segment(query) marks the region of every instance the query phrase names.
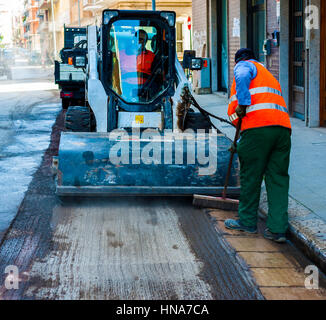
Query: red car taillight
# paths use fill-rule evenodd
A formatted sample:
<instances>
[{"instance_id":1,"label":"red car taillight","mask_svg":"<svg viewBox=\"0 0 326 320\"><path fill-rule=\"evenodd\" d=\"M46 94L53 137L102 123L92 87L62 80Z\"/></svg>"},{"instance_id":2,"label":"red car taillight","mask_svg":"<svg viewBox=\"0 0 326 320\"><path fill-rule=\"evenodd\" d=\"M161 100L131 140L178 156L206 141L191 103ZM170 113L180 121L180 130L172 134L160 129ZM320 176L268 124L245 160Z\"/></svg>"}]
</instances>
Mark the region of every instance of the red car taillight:
<instances>
[{"instance_id":1,"label":"red car taillight","mask_svg":"<svg viewBox=\"0 0 326 320\"><path fill-rule=\"evenodd\" d=\"M60 98L72 98L73 97L73 93L71 92L61 92L60 94Z\"/></svg>"}]
</instances>

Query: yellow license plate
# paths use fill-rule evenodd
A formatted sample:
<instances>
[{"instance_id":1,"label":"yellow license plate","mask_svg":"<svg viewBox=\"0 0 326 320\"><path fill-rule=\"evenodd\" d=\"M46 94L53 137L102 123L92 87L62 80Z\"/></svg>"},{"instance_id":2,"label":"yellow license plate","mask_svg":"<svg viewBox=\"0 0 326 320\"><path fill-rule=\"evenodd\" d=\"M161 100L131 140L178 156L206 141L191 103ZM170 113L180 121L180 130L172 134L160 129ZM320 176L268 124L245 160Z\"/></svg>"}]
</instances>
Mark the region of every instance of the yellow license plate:
<instances>
[{"instance_id":1,"label":"yellow license plate","mask_svg":"<svg viewBox=\"0 0 326 320\"><path fill-rule=\"evenodd\" d=\"M136 115L135 118L135 122L138 124L143 124L144 122L144 116L142 115Z\"/></svg>"}]
</instances>

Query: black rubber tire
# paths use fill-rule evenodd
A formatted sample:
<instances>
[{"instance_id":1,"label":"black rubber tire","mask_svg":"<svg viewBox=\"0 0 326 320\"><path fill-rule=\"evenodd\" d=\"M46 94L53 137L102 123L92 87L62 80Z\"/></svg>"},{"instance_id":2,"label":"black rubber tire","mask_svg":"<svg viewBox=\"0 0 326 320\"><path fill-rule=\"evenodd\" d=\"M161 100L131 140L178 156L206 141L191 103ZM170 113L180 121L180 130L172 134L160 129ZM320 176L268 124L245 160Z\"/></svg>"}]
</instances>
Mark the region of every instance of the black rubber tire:
<instances>
[{"instance_id":1,"label":"black rubber tire","mask_svg":"<svg viewBox=\"0 0 326 320\"><path fill-rule=\"evenodd\" d=\"M64 98L60 99L62 100L62 109L67 110L65 109L69 109L68 108L70 104L70 103L69 99Z\"/></svg>"},{"instance_id":2,"label":"black rubber tire","mask_svg":"<svg viewBox=\"0 0 326 320\"><path fill-rule=\"evenodd\" d=\"M70 106L67 111L65 117L65 127L66 131L77 132L90 132L91 130L91 118L90 109L86 106Z\"/></svg>"},{"instance_id":3,"label":"black rubber tire","mask_svg":"<svg viewBox=\"0 0 326 320\"><path fill-rule=\"evenodd\" d=\"M212 129L212 127L209 116L205 116L201 113L197 112L188 112L185 121L185 129L191 129L195 130L198 129L203 129L207 130Z\"/></svg>"}]
</instances>

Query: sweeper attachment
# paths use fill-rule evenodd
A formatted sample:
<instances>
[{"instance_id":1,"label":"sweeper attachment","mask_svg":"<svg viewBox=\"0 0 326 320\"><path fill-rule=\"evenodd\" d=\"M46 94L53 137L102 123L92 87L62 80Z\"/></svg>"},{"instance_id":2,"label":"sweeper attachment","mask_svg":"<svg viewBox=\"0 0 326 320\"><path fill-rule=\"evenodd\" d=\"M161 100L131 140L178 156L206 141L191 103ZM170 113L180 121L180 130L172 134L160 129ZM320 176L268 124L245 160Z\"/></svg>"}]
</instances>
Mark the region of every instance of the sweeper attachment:
<instances>
[{"instance_id":1,"label":"sweeper attachment","mask_svg":"<svg viewBox=\"0 0 326 320\"><path fill-rule=\"evenodd\" d=\"M76 57L79 66L87 71L86 92L87 105L70 107L66 113L66 130L61 135L59 154L53 160L57 175L57 194L62 196L89 195L191 195L195 193L207 195L218 195L222 193L228 164L231 141L213 127L209 116L195 108L190 85L176 56L175 23L175 13L164 11L136 11L104 10L102 27L90 26L87 31L88 57ZM232 165L228 191L229 195L239 194L238 163L235 159Z\"/></svg>"}]
</instances>

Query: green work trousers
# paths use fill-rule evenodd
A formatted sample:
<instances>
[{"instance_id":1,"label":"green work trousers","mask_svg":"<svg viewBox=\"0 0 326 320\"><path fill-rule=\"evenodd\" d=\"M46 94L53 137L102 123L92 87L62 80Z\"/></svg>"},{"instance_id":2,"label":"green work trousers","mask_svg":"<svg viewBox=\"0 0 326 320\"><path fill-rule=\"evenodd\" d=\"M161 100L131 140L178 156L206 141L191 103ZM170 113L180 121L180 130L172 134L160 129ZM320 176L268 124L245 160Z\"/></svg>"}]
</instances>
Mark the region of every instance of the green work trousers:
<instances>
[{"instance_id":1,"label":"green work trousers","mask_svg":"<svg viewBox=\"0 0 326 320\"><path fill-rule=\"evenodd\" d=\"M262 182L264 178L268 197L268 213L267 226L272 233L285 233L288 227L288 204L289 176L288 172L291 146L291 134L289 129L282 127L276 126L274 127L265 127L246 130L242 133L237 149L240 162L240 179L241 189L239 209L240 222L245 226L252 227L257 225L258 212Z\"/></svg>"}]
</instances>

